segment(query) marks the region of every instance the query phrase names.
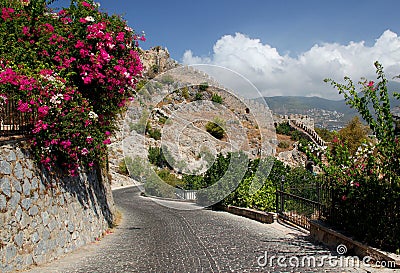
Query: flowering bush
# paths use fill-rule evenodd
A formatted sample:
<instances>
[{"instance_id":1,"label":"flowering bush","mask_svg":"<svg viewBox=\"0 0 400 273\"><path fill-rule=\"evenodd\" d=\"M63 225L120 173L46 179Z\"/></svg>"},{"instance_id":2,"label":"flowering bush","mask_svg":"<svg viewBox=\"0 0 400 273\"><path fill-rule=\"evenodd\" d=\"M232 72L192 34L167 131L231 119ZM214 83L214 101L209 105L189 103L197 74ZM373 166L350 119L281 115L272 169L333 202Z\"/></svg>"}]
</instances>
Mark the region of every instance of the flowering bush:
<instances>
[{"instance_id":1,"label":"flowering bush","mask_svg":"<svg viewBox=\"0 0 400 273\"><path fill-rule=\"evenodd\" d=\"M345 97L347 104L355 108L373 131L375 138L364 141L355 153L351 154L347 145L342 139L335 137L330 148L324 152L327 163L319 161L320 165L328 176L334 193L332 206L335 212L329 220L340 228L348 231L357 238L372 245L394 251L400 251L400 187L400 148L398 137L395 133L395 124L391 112L386 79L381 65L375 62L378 82L363 80L359 83L362 89L359 94L350 78L345 78L347 84L340 84L329 79L325 80L331 83ZM399 98L398 93L394 96Z\"/></svg>"},{"instance_id":2,"label":"flowering bush","mask_svg":"<svg viewBox=\"0 0 400 273\"><path fill-rule=\"evenodd\" d=\"M138 40L145 40L144 36L137 36L122 18L99 11L99 6L92 1L72 0L69 7L54 12L48 8L46 0L30 1L10 1L0 0L0 36L2 40L0 47L2 54L0 58L0 94L7 94L8 98L18 101L18 110L22 112L34 112L36 116L31 143L36 158L48 168L57 164L66 167L71 175L75 175L80 166L91 167L105 159L107 146L110 142L110 136L115 129L114 124L117 115L134 93L137 78L141 76L142 66L138 52Z\"/></svg>"}]
</instances>

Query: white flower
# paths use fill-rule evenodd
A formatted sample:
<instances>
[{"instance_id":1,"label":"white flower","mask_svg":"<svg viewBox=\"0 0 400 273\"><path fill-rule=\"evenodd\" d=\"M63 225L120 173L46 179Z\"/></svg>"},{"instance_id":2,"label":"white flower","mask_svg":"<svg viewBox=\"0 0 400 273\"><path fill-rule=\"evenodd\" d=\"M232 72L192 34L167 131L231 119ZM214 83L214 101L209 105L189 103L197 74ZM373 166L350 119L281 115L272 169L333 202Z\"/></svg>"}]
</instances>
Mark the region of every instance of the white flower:
<instances>
[{"instance_id":1,"label":"white flower","mask_svg":"<svg viewBox=\"0 0 400 273\"><path fill-rule=\"evenodd\" d=\"M126 31L133 32L133 29L127 26L124 28Z\"/></svg>"},{"instance_id":2,"label":"white flower","mask_svg":"<svg viewBox=\"0 0 400 273\"><path fill-rule=\"evenodd\" d=\"M51 103L54 104L61 104L61 100L63 99L63 95L61 94L56 94L55 96L54 94L50 100Z\"/></svg>"},{"instance_id":3,"label":"white flower","mask_svg":"<svg viewBox=\"0 0 400 273\"><path fill-rule=\"evenodd\" d=\"M88 115L89 115L89 118L94 120L98 118L98 116L95 112L91 111L90 111Z\"/></svg>"},{"instance_id":4,"label":"white flower","mask_svg":"<svg viewBox=\"0 0 400 273\"><path fill-rule=\"evenodd\" d=\"M89 22L94 22L95 20L92 16L88 16L84 19Z\"/></svg>"}]
</instances>

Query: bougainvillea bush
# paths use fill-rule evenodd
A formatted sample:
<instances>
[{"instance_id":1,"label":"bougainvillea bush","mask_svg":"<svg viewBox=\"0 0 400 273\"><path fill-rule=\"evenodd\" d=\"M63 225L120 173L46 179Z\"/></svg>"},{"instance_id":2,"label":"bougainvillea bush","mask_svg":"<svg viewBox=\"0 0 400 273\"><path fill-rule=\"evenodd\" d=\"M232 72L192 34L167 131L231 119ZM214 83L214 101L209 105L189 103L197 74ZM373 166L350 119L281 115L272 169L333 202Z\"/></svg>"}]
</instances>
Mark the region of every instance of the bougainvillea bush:
<instances>
[{"instance_id":1,"label":"bougainvillea bush","mask_svg":"<svg viewBox=\"0 0 400 273\"><path fill-rule=\"evenodd\" d=\"M55 166L63 166L71 175L75 175L80 167L92 167L105 159L107 149L117 116L128 100L132 98L137 80L141 76L142 66L138 52L138 41L145 40L143 35L138 36L134 32L120 16L111 16L99 10L99 5L90 0L72 0L68 8L52 10L47 6L55 1L0 0L0 96L17 101L18 111L35 113L34 127L32 132L31 147L38 161L48 168Z\"/></svg>"},{"instance_id":2,"label":"bougainvillea bush","mask_svg":"<svg viewBox=\"0 0 400 273\"><path fill-rule=\"evenodd\" d=\"M366 140L355 153L351 153L346 143L339 137L334 138L329 149L324 152L326 160L319 162L328 177L333 190L333 213L327 219L339 228L348 232L362 242L394 252L400 252L400 150L399 137L395 132L395 123L391 111L386 79L381 65L376 61L377 82L362 79L359 83L361 88L360 93L350 78L345 78L346 84L341 84L329 79L325 80L339 90L339 93L343 95L348 105L356 109L368 125L375 136ZM399 99L399 94L395 94L395 98Z\"/></svg>"}]
</instances>

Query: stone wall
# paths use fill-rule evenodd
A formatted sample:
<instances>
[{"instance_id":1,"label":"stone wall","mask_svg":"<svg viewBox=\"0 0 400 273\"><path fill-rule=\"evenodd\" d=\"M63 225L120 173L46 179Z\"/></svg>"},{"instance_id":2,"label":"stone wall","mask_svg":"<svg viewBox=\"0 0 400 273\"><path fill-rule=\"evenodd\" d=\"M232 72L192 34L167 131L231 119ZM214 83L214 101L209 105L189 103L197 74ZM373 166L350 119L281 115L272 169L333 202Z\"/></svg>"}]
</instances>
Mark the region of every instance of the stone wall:
<instances>
[{"instance_id":1,"label":"stone wall","mask_svg":"<svg viewBox=\"0 0 400 273\"><path fill-rule=\"evenodd\" d=\"M25 142L0 143L0 272L10 272L24 269L32 265L44 263L97 239L112 225L114 205L107 177L99 171L82 172L79 177L72 178L56 173L51 174L35 165L29 153L21 147Z\"/></svg>"}]
</instances>

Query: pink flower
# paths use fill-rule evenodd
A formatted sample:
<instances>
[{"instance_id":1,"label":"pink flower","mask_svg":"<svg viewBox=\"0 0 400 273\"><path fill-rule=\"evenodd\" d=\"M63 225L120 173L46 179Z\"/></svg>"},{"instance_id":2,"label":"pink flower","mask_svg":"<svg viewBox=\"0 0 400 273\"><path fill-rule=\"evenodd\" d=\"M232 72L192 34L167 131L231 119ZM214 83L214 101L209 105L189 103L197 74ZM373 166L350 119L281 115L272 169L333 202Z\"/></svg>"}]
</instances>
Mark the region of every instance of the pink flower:
<instances>
[{"instance_id":1,"label":"pink flower","mask_svg":"<svg viewBox=\"0 0 400 273\"><path fill-rule=\"evenodd\" d=\"M17 109L21 112L31 112L32 110L29 106L29 104L25 102L25 103L20 100L19 100L18 104L18 108Z\"/></svg>"},{"instance_id":2,"label":"pink flower","mask_svg":"<svg viewBox=\"0 0 400 273\"><path fill-rule=\"evenodd\" d=\"M45 105L46 106L42 106L38 107L38 117L41 118L42 118L47 115L49 111L49 107Z\"/></svg>"},{"instance_id":3,"label":"pink flower","mask_svg":"<svg viewBox=\"0 0 400 273\"><path fill-rule=\"evenodd\" d=\"M88 3L84 1L83 3L82 1L82 4L83 6L88 8L92 8L92 6Z\"/></svg>"},{"instance_id":4,"label":"pink flower","mask_svg":"<svg viewBox=\"0 0 400 273\"><path fill-rule=\"evenodd\" d=\"M90 136L89 135L86 139L86 141L89 145L90 144L92 143L94 139Z\"/></svg>"},{"instance_id":5,"label":"pink flower","mask_svg":"<svg viewBox=\"0 0 400 273\"><path fill-rule=\"evenodd\" d=\"M91 161L88 165L89 167L93 167L94 165L93 161L92 163Z\"/></svg>"},{"instance_id":6,"label":"pink flower","mask_svg":"<svg viewBox=\"0 0 400 273\"><path fill-rule=\"evenodd\" d=\"M86 148L84 148L81 150L81 154L84 156L88 154L89 152L90 151Z\"/></svg>"},{"instance_id":7,"label":"pink flower","mask_svg":"<svg viewBox=\"0 0 400 273\"><path fill-rule=\"evenodd\" d=\"M110 136L111 134L111 132L107 131L105 133L106 136Z\"/></svg>"},{"instance_id":8,"label":"pink flower","mask_svg":"<svg viewBox=\"0 0 400 273\"><path fill-rule=\"evenodd\" d=\"M374 81L370 81L367 86L369 87L373 87L374 85Z\"/></svg>"},{"instance_id":9,"label":"pink flower","mask_svg":"<svg viewBox=\"0 0 400 273\"><path fill-rule=\"evenodd\" d=\"M48 157L44 158L41 160L42 165L43 164L47 164L46 165L50 163L51 161L52 160Z\"/></svg>"},{"instance_id":10,"label":"pink flower","mask_svg":"<svg viewBox=\"0 0 400 273\"><path fill-rule=\"evenodd\" d=\"M59 11L58 14L60 16L65 16L67 12L65 11L67 10L62 9L64 10Z\"/></svg>"},{"instance_id":11,"label":"pink flower","mask_svg":"<svg viewBox=\"0 0 400 273\"><path fill-rule=\"evenodd\" d=\"M342 201L346 201L347 200L347 196L345 195L342 196Z\"/></svg>"},{"instance_id":12,"label":"pink flower","mask_svg":"<svg viewBox=\"0 0 400 273\"><path fill-rule=\"evenodd\" d=\"M87 20L84 18L80 18L79 21L81 23L87 23Z\"/></svg>"},{"instance_id":13,"label":"pink flower","mask_svg":"<svg viewBox=\"0 0 400 273\"><path fill-rule=\"evenodd\" d=\"M109 139L107 139L103 141L103 144L108 145L106 144L111 144L111 140Z\"/></svg>"},{"instance_id":14,"label":"pink flower","mask_svg":"<svg viewBox=\"0 0 400 273\"><path fill-rule=\"evenodd\" d=\"M14 13L14 9L10 8L2 8L2 17L4 21L7 21L8 19L12 20L12 17L11 17L10 13Z\"/></svg>"},{"instance_id":15,"label":"pink flower","mask_svg":"<svg viewBox=\"0 0 400 273\"><path fill-rule=\"evenodd\" d=\"M75 49L76 47L77 49L80 48L84 48L85 46L84 42L80 40L78 40L75 45Z\"/></svg>"},{"instance_id":16,"label":"pink flower","mask_svg":"<svg viewBox=\"0 0 400 273\"><path fill-rule=\"evenodd\" d=\"M64 140L66 141L61 141L60 144L64 149L66 149L70 147L72 143L71 142L70 140Z\"/></svg>"},{"instance_id":17,"label":"pink flower","mask_svg":"<svg viewBox=\"0 0 400 273\"><path fill-rule=\"evenodd\" d=\"M25 26L22 28L22 30L24 35L28 36L29 34L29 27Z\"/></svg>"},{"instance_id":18,"label":"pink flower","mask_svg":"<svg viewBox=\"0 0 400 273\"><path fill-rule=\"evenodd\" d=\"M124 37L125 33L124 32L120 32L120 34L119 32L116 38L117 41L119 42L123 42L124 41Z\"/></svg>"}]
</instances>

